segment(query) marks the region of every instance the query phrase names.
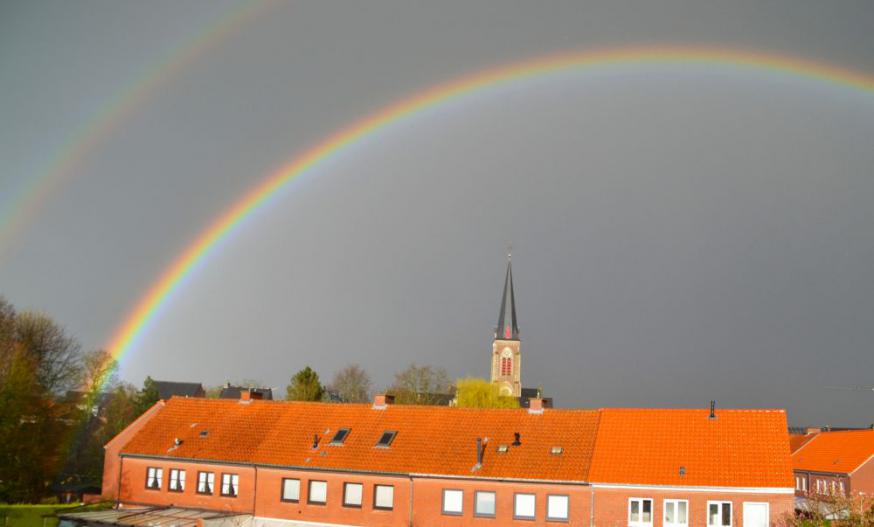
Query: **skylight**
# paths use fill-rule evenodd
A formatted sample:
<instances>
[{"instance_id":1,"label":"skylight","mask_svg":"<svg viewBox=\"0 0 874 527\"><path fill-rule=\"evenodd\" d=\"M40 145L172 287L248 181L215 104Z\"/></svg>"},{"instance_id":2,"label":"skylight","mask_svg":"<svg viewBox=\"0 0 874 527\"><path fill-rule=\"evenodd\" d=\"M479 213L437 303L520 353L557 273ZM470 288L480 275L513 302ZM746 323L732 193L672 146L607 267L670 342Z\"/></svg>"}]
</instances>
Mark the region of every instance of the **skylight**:
<instances>
[{"instance_id":1,"label":"skylight","mask_svg":"<svg viewBox=\"0 0 874 527\"><path fill-rule=\"evenodd\" d=\"M394 439L398 431L384 431L376 445L378 447L382 447L386 448L390 446Z\"/></svg>"},{"instance_id":2,"label":"skylight","mask_svg":"<svg viewBox=\"0 0 874 527\"><path fill-rule=\"evenodd\" d=\"M559 446L553 446L550 451L552 455L559 455L563 453L563 447Z\"/></svg>"},{"instance_id":3,"label":"skylight","mask_svg":"<svg viewBox=\"0 0 874 527\"><path fill-rule=\"evenodd\" d=\"M508 452L509 448L509 446L505 444L500 444L502 445L498 445L497 450L498 453L504 453Z\"/></svg>"},{"instance_id":4,"label":"skylight","mask_svg":"<svg viewBox=\"0 0 874 527\"><path fill-rule=\"evenodd\" d=\"M348 428L342 428L337 430L330 443L332 445L342 445L351 430Z\"/></svg>"}]
</instances>

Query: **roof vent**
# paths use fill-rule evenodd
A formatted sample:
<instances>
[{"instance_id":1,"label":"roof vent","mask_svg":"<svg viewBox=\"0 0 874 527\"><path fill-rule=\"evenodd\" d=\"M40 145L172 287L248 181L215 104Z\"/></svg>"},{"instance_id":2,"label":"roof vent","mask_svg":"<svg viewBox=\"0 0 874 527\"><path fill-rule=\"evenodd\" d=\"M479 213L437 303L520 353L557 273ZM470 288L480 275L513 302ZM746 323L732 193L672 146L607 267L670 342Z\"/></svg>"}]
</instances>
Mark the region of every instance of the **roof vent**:
<instances>
[{"instance_id":1,"label":"roof vent","mask_svg":"<svg viewBox=\"0 0 874 527\"><path fill-rule=\"evenodd\" d=\"M521 434L518 432L514 432L514 440L512 444L514 446L520 446L521 444L521 439L520 441Z\"/></svg>"},{"instance_id":2,"label":"roof vent","mask_svg":"<svg viewBox=\"0 0 874 527\"><path fill-rule=\"evenodd\" d=\"M313 436L313 440L312 449L317 449L319 444L319 436L318 434L314 434Z\"/></svg>"},{"instance_id":3,"label":"roof vent","mask_svg":"<svg viewBox=\"0 0 874 527\"><path fill-rule=\"evenodd\" d=\"M209 431L210 430L206 429L201 431L200 430L199 437L204 438L208 437Z\"/></svg>"},{"instance_id":4,"label":"roof vent","mask_svg":"<svg viewBox=\"0 0 874 527\"><path fill-rule=\"evenodd\" d=\"M177 437L177 438L174 439L174 445L178 447L179 446L183 443L183 440Z\"/></svg>"},{"instance_id":5,"label":"roof vent","mask_svg":"<svg viewBox=\"0 0 874 527\"><path fill-rule=\"evenodd\" d=\"M682 465L679 468L679 475L681 476L685 476L686 472L686 467Z\"/></svg>"},{"instance_id":6,"label":"roof vent","mask_svg":"<svg viewBox=\"0 0 874 527\"><path fill-rule=\"evenodd\" d=\"M711 399L710 404L710 410L709 419L714 419L716 418L715 409L716 401Z\"/></svg>"},{"instance_id":7,"label":"roof vent","mask_svg":"<svg viewBox=\"0 0 874 527\"><path fill-rule=\"evenodd\" d=\"M561 455L563 452L563 447L559 446L552 446L550 452L553 455Z\"/></svg>"}]
</instances>

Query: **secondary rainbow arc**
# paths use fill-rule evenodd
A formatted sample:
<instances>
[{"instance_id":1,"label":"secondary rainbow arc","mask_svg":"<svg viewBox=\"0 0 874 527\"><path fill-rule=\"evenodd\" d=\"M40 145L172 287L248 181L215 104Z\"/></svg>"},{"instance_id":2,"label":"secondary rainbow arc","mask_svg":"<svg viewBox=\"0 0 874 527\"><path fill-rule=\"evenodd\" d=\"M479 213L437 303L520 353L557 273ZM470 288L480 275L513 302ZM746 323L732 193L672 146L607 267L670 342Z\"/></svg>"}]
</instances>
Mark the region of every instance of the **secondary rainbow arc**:
<instances>
[{"instance_id":1,"label":"secondary rainbow arc","mask_svg":"<svg viewBox=\"0 0 874 527\"><path fill-rule=\"evenodd\" d=\"M812 79L874 94L874 76L836 66L804 59L755 50L708 47L648 46L555 54L486 70L439 84L386 107L342 129L290 161L249 191L224 212L179 255L139 301L112 336L107 349L113 358L120 359L134 347L138 338L183 281L222 239L248 216L299 175L317 166L320 162L368 136L392 124L463 95L514 80L548 74L566 69L583 69L612 64L699 64L737 67L783 73L795 77Z\"/></svg>"}]
</instances>

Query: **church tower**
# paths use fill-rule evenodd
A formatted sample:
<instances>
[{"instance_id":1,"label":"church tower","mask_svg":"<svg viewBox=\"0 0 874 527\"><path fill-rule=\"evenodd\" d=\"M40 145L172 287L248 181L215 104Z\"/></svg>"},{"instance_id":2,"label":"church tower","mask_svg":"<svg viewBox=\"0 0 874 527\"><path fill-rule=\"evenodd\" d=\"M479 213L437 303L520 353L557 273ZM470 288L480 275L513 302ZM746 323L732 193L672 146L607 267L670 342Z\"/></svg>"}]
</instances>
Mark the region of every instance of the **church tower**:
<instances>
[{"instance_id":1,"label":"church tower","mask_svg":"<svg viewBox=\"0 0 874 527\"><path fill-rule=\"evenodd\" d=\"M521 360L519 330L517 324L513 283L510 255L508 253L508 261L503 292L498 320L493 343L493 347L491 371L491 382L499 385L501 395L517 397L521 396Z\"/></svg>"}]
</instances>

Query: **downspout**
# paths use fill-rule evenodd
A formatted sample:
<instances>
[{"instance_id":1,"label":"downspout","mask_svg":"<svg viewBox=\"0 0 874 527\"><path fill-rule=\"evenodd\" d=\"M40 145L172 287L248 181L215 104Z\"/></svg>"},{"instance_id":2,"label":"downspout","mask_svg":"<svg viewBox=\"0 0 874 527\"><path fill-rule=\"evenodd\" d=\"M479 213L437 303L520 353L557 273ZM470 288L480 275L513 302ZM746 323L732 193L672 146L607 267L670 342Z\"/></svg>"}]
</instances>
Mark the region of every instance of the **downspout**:
<instances>
[{"instance_id":1,"label":"downspout","mask_svg":"<svg viewBox=\"0 0 874 527\"><path fill-rule=\"evenodd\" d=\"M118 479L115 508L118 509L120 502L120 497L122 481L122 477L123 457L119 453L119 461L120 459L118 474Z\"/></svg>"},{"instance_id":2,"label":"downspout","mask_svg":"<svg viewBox=\"0 0 874 527\"><path fill-rule=\"evenodd\" d=\"M590 527L595 527L595 487L590 485L591 491L591 495L590 518Z\"/></svg>"},{"instance_id":3,"label":"downspout","mask_svg":"<svg viewBox=\"0 0 874 527\"><path fill-rule=\"evenodd\" d=\"M414 498L413 500L414 494L414 480L412 475L410 475L410 488L409 511L409 527L413 527L413 510Z\"/></svg>"},{"instance_id":4,"label":"downspout","mask_svg":"<svg viewBox=\"0 0 874 527\"><path fill-rule=\"evenodd\" d=\"M252 516L255 517L257 499L258 493L257 495L258 475L258 467L256 464L254 467L254 476L255 474L254 483L253 497L252 508Z\"/></svg>"}]
</instances>

